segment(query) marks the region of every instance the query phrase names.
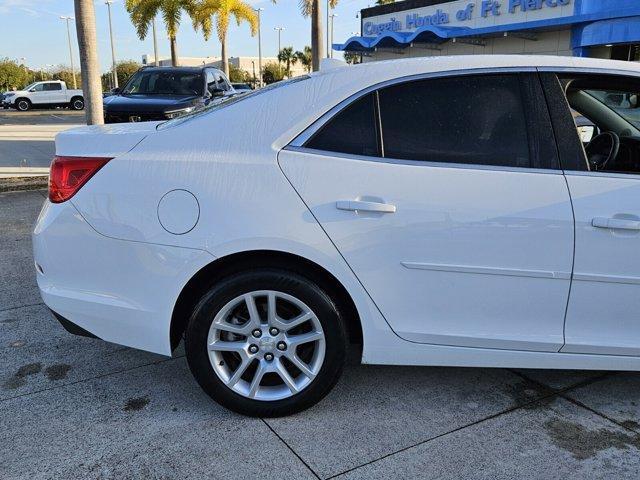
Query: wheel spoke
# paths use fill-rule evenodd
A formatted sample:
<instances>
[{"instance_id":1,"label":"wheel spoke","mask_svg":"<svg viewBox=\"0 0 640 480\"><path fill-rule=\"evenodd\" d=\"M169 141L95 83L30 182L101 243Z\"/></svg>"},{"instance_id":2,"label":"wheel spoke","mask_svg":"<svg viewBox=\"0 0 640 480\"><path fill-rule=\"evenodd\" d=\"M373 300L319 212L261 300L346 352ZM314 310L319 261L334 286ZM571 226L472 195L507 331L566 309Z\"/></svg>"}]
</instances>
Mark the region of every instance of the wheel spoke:
<instances>
[{"instance_id":1,"label":"wheel spoke","mask_svg":"<svg viewBox=\"0 0 640 480\"><path fill-rule=\"evenodd\" d=\"M214 325L217 329L237 334L246 336L250 334L252 326L251 325L251 320L242 325L236 325L223 321L219 321L214 323Z\"/></svg>"},{"instance_id":2,"label":"wheel spoke","mask_svg":"<svg viewBox=\"0 0 640 480\"><path fill-rule=\"evenodd\" d=\"M279 320L277 316L276 309L276 296L275 292L271 291L268 295L268 309L267 307L268 315L268 325L279 327L276 324Z\"/></svg>"},{"instance_id":3,"label":"wheel spoke","mask_svg":"<svg viewBox=\"0 0 640 480\"><path fill-rule=\"evenodd\" d=\"M295 352L286 356L292 363L294 365L307 377L311 379L315 378L316 374L310 369L308 365L301 360Z\"/></svg>"},{"instance_id":4,"label":"wheel spoke","mask_svg":"<svg viewBox=\"0 0 640 480\"><path fill-rule=\"evenodd\" d=\"M322 332L315 331L311 332L298 335L290 336L288 338L289 343L290 347L294 348L298 346L303 344L313 342L322 339L324 336Z\"/></svg>"},{"instance_id":5,"label":"wheel spoke","mask_svg":"<svg viewBox=\"0 0 640 480\"><path fill-rule=\"evenodd\" d=\"M282 362L278 361L276 368L276 372L280 377L292 393L297 393L299 389L298 388L294 380L284 366Z\"/></svg>"},{"instance_id":6,"label":"wheel spoke","mask_svg":"<svg viewBox=\"0 0 640 480\"><path fill-rule=\"evenodd\" d=\"M250 294L245 294L244 298L249 314L250 318L246 325L252 328L260 327L261 323L260 315L259 314L255 302L255 298Z\"/></svg>"},{"instance_id":7,"label":"wheel spoke","mask_svg":"<svg viewBox=\"0 0 640 480\"><path fill-rule=\"evenodd\" d=\"M209 344L208 348L212 351L236 352L237 353L244 354L244 350L247 342L226 341L216 340Z\"/></svg>"},{"instance_id":8,"label":"wheel spoke","mask_svg":"<svg viewBox=\"0 0 640 480\"><path fill-rule=\"evenodd\" d=\"M248 397L253 398L255 397L258 390L260 386L261 381L265 374L267 370L267 368L264 362L260 361L253 378L251 382Z\"/></svg>"},{"instance_id":9,"label":"wheel spoke","mask_svg":"<svg viewBox=\"0 0 640 480\"><path fill-rule=\"evenodd\" d=\"M314 315L313 314L312 312L303 312L303 313L294 318L290 320L285 322L287 329L292 329L312 319Z\"/></svg>"},{"instance_id":10,"label":"wheel spoke","mask_svg":"<svg viewBox=\"0 0 640 480\"><path fill-rule=\"evenodd\" d=\"M251 364L252 360L248 358L243 358L241 364L237 368L227 383L228 387L233 387L240 379L250 364Z\"/></svg>"}]
</instances>

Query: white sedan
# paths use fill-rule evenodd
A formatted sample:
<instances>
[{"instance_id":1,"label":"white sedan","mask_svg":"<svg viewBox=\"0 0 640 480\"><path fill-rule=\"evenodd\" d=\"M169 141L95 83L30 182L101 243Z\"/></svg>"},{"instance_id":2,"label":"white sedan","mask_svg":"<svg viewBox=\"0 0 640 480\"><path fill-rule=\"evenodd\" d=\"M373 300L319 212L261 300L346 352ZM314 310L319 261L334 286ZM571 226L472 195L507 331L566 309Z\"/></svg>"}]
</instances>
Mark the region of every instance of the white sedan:
<instances>
[{"instance_id":1,"label":"white sedan","mask_svg":"<svg viewBox=\"0 0 640 480\"><path fill-rule=\"evenodd\" d=\"M44 301L68 331L170 356L183 337L189 366L202 388L219 403L244 414L266 416L290 414L313 405L329 392L340 376L348 349L355 349L363 363L538 368L640 370L640 131L612 106L622 94L630 110L639 107L640 66L634 63L558 57L461 56L410 59L331 68L236 97L172 121L84 127L58 134L49 193L32 236L38 283ZM581 115L593 122L590 143L582 145L572 115Z\"/></svg>"}]
</instances>

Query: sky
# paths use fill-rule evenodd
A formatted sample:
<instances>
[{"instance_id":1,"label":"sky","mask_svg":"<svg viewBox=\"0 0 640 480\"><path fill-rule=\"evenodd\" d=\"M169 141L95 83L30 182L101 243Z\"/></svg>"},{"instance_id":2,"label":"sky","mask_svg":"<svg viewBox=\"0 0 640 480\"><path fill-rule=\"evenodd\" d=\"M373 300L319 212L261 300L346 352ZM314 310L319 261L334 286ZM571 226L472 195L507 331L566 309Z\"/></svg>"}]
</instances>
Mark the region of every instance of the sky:
<instances>
[{"instance_id":1,"label":"sky","mask_svg":"<svg viewBox=\"0 0 640 480\"><path fill-rule=\"evenodd\" d=\"M17 60L35 70L46 69L48 65L70 65L65 22L58 17L62 15L73 16L73 0L0 0L0 16L3 24L0 28L0 58L8 57ZM306 45L310 45L310 20L301 16L297 0L280 0L275 5L269 0L245 0L256 8L264 8L261 14L263 56L275 56L277 52L277 33L273 27L284 27L282 34L282 46L293 46L295 50L300 50ZM146 53L153 55L151 32L143 41L138 39L124 6L124 0L117 0L112 6L113 23L116 59L141 61L141 56ZM216 37L204 42L201 33L195 33L188 17L184 14L177 39L179 55L197 57L220 56L220 44ZM340 0L333 13L337 15L334 20L334 43L340 43L360 31L360 20L356 16L361 9L373 4L375 0ZM234 20L230 24L228 38L228 56L258 56L257 37L251 37L247 23L238 27ZM104 0L95 0L99 60L102 70L107 71L111 61L107 9ZM158 19L159 57L170 57L169 43L162 22ZM78 69L78 56L74 25L72 24L72 39L74 62ZM334 52L334 57L342 58L341 52Z\"/></svg>"}]
</instances>

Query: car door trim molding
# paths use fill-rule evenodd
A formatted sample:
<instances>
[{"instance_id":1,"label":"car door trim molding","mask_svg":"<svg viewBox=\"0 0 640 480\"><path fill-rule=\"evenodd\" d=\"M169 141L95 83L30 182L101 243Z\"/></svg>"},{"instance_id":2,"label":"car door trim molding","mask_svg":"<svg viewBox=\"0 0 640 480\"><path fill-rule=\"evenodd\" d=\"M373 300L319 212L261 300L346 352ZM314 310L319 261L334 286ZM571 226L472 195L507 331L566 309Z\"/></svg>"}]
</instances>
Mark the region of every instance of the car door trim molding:
<instances>
[{"instance_id":1,"label":"car door trim molding","mask_svg":"<svg viewBox=\"0 0 640 480\"><path fill-rule=\"evenodd\" d=\"M607 275L588 273L574 273L573 278L574 281L594 282L607 283L625 284L636 285L640 284L640 277L627 276Z\"/></svg>"},{"instance_id":2,"label":"car door trim molding","mask_svg":"<svg viewBox=\"0 0 640 480\"><path fill-rule=\"evenodd\" d=\"M402 261L400 262L405 268L414 269L446 272L490 275L509 276L566 280L571 280L571 272L562 272L538 270L517 269L486 267L467 265L442 264Z\"/></svg>"}]
</instances>

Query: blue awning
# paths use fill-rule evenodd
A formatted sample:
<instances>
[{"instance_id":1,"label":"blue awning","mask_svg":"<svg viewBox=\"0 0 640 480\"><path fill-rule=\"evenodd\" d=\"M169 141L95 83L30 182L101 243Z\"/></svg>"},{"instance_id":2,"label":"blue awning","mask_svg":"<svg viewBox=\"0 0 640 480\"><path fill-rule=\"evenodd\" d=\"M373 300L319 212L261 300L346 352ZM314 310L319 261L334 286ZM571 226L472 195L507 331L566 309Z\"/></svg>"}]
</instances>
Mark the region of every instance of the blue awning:
<instances>
[{"instance_id":1,"label":"blue awning","mask_svg":"<svg viewBox=\"0 0 640 480\"><path fill-rule=\"evenodd\" d=\"M629 43L640 42L640 16L603 20L575 26L573 30L572 43L573 48L587 47L589 46L622 43Z\"/></svg>"},{"instance_id":2,"label":"blue awning","mask_svg":"<svg viewBox=\"0 0 640 480\"><path fill-rule=\"evenodd\" d=\"M404 48L413 43L429 43L438 44L443 43L452 38L467 36L473 35L473 29L468 27L449 27L425 26L413 32L385 32L384 34L374 37L364 37L356 36L349 38L344 44L333 44L333 49L339 51L370 51L376 48Z\"/></svg>"}]
</instances>

